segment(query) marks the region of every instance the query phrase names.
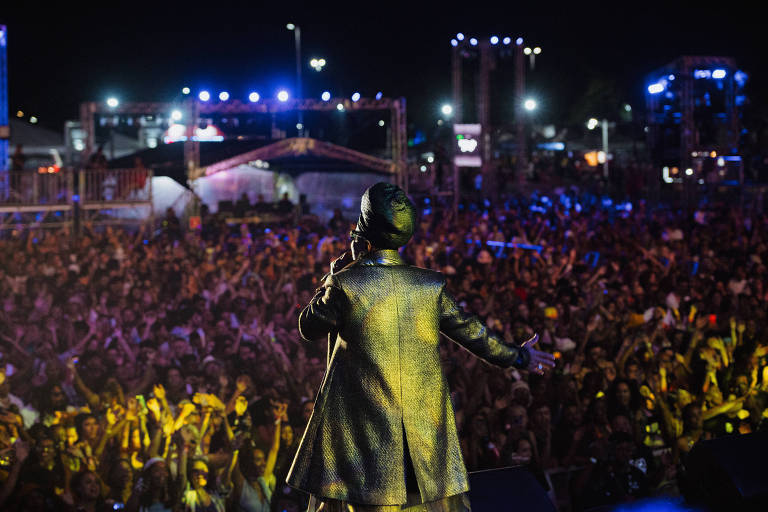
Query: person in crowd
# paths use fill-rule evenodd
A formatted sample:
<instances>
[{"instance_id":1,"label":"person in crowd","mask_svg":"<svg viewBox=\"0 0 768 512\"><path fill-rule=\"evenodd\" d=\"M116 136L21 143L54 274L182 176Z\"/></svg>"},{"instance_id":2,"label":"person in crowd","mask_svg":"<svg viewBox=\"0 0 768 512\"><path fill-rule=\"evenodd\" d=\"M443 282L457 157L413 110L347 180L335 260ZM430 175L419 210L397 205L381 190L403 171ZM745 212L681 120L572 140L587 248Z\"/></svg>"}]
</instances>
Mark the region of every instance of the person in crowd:
<instances>
[{"instance_id":1,"label":"person in crowd","mask_svg":"<svg viewBox=\"0 0 768 512\"><path fill-rule=\"evenodd\" d=\"M290 199L289 192L284 192L281 198L278 202L276 206L277 212L281 214L287 214L292 212L294 207L294 203Z\"/></svg>"},{"instance_id":2,"label":"person in crowd","mask_svg":"<svg viewBox=\"0 0 768 512\"><path fill-rule=\"evenodd\" d=\"M24 153L22 144L17 144L14 152L11 156L11 171L23 171L27 157Z\"/></svg>"},{"instance_id":3,"label":"person in crowd","mask_svg":"<svg viewBox=\"0 0 768 512\"><path fill-rule=\"evenodd\" d=\"M349 228L349 222L344 218L342 213L339 208L335 208L332 216L329 221L328 226L334 233L338 233Z\"/></svg>"}]
</instances>

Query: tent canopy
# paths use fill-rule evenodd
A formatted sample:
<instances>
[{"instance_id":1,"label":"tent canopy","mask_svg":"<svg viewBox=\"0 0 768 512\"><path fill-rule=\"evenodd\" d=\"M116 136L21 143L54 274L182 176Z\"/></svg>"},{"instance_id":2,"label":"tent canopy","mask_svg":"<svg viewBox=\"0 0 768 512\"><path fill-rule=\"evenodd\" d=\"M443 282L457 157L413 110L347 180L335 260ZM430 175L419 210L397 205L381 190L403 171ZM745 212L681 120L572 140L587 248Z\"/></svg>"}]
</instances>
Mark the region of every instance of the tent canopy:
<instances>
[{"instance_id":1,"label":"tent canopy","mask_svg":"<svg viewBox=\"0 0 768 512\"><path fill-rule=\"evenodd\" d=\"M268 162L270 170L294 175L310 171L324 171L362 173L394 174L394 165L392 161L376 157L327 142L309 138L290 138L277 141L253 140L227 140L220 142L200 142L200 155L201 175L196 177L208 176L259 160ZM166 175L186 186L187 178L184 166L184 142L168 143L155 148L144 150L110 162L110 168L129 168L134 166L135 158L139 157L144 165L153 169L155 175Z\"/></svg>"}]
</instances>

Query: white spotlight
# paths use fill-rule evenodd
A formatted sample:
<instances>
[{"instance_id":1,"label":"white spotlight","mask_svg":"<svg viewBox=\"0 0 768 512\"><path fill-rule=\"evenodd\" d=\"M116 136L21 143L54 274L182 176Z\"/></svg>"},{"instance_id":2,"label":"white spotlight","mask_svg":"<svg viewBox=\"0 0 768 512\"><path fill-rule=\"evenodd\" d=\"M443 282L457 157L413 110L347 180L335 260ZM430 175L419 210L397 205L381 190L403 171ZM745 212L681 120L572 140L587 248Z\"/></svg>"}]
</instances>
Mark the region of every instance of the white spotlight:
<instances>
[{"instance_id":1,"label":"white spotlight","mask_svg":"<svg viewBox=\"0 0 768 512\"><path fill-rule=\"evenodd\" d=\"M284 90L282 90L278 92L277 96L278 100L282 102L286 102L288 100L289 96L288 92Z\"/></svg>"}]
</instances>

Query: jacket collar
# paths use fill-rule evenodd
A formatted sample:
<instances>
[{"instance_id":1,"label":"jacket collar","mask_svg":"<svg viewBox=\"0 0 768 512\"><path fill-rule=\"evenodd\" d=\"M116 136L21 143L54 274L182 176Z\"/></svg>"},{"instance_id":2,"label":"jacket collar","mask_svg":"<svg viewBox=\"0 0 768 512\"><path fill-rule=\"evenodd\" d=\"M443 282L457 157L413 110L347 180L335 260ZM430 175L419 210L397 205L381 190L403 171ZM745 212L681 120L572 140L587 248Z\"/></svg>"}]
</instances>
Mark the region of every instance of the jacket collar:
<instances>
[{"instance_id":1,"label":"jacket collar","mask_svg":"<svg viewBox=\"0 0 768 512\"><path fill-rule=\"evenodd\" d=\"M405 263L398 251L393 249L380 249L366 255L361 258L359 262L360 265L381 265L385 266L404 265Z\"/></svg>"}]
</instances>

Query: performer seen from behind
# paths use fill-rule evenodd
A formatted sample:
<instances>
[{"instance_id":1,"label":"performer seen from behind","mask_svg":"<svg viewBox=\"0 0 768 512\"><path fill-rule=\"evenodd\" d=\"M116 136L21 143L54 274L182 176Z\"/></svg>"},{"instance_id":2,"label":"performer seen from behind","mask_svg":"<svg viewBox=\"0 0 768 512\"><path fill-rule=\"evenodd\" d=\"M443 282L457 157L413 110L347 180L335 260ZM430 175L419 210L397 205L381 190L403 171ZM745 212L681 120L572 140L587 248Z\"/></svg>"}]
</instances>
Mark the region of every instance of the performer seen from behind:
<instances>
[{"instance_id":1,"label":"performer seen from behind","mask_svg":"<svg viewBox=\"0 0 768 512\"><path fill-rule=\"evenodd\" d=\"M538 335L518 346L507 346L476 317L463 311L447 289L442 273L407 265L397 251L411 239L416 222L415 207L400 188L387 183L379 183L364 191L357 228L352 232L351 249L332 263L331 271L313 299L300 313L299 328L303 338L310 341L329 337L329 363L312 414L287 479L288 484L311 494L309 511L389 512L398 510L441 512L471 510L465 494L470 488L457 434L449 389L441 368L439 341L441 333L487 362L504 368L515 367L539 373L555 365L552 355L534 349Z\"/></svg>"}]
</instances>

